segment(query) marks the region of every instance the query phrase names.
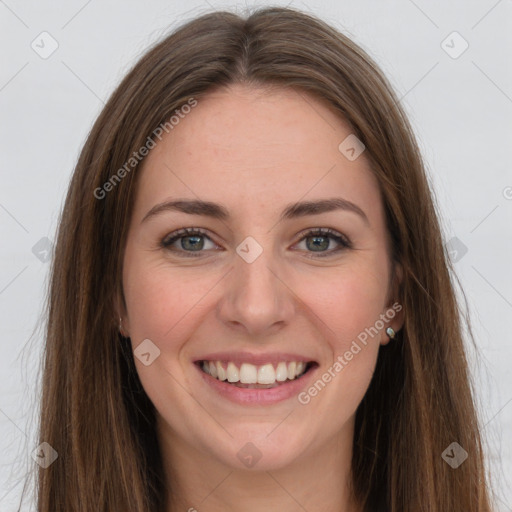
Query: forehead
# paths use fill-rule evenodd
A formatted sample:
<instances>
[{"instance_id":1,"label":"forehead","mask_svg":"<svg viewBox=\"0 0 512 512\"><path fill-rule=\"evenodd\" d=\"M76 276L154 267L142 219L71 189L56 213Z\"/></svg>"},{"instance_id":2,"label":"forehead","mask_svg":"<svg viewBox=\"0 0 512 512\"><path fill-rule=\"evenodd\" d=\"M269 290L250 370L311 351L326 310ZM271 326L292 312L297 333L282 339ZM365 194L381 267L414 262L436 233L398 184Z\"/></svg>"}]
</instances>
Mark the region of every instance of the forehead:
<instances>
[{"instance_id":1,"label":"forehead","mask_svg":"<svg viewBox=\"0 0 512 512\"><path fill-rule=\"evenodd\" d=\"M175 197L199 198L229 205L240 213L252 208L274 208L280 203L337 196L356 202L367 210L368 216L378 215L379 192L377 183L363 154L354 161L348 160L339 150L340 143L352 133L350 127L327 106L308 94L288 89L261 90L238 85L213 92L197 100L197 105L187 114L182 114L177 124L150 152L144 162L138 188L135 214L141 216L145 212L139 210L153 206L156 202Z\"/></svg>"}]
</instances>

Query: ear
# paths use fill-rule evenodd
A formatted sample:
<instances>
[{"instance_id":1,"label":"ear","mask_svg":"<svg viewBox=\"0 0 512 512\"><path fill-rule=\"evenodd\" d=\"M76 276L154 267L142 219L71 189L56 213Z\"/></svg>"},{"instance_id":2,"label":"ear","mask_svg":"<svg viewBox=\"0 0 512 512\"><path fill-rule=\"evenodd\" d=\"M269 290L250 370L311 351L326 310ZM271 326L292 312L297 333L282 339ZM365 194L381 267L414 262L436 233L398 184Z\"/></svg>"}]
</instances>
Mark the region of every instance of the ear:
<instances>
[{"instance_id":1,"label":"ear","mask_svg":"<svg viewBox=\"0 0 512 512\"><path fill-rule=\"evenodd\" d=\"M404 275L403 266L397 262L394 265L392 276L392 281L385 310L382 312L385 324L382 335L381 344L386 345L391 339L386 332L387 327L391 327L394 331L396 333L403 328L404 320L404 308L400 298L401 294L400 293Z\"/></svg>"},{"instance_id":2,"label":"ear","mask_svg":"<svg viewBox=\"0 0 512 512\"><path fill-rule=\"evenodd\" d=\"M129 337L129 325L124 298L122 294L122 291L118 291L115 295L113 303L114 320L120 332L123 337Z\"/></svg>"}]
</instances>

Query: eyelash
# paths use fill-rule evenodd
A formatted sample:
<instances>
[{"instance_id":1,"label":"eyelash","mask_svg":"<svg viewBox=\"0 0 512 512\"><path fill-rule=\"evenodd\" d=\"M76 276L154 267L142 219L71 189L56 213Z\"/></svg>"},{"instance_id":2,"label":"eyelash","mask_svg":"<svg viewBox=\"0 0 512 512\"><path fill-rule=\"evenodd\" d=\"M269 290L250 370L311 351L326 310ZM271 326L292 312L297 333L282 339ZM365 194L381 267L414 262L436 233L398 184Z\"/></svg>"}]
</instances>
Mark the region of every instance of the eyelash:
<instances>
[{"instance_id":1,"label":"eyelash","mask_svg":"<svg viewBox=\"0 0 512 512\"><path fill-rule=\"evenodd\" d=\"M331 238L341 245L336 249L324 252L315 253L314 251L307 251L316 255L308 257L317 258L324 258L339 252L343 250L352 248L352 244L348 238L337 232L328 228L315 228L301 233L301 237L297 244L309 237L322 237ZM170 246L175 242L181 239L190 236L202 235L214 243L202 228L184 228L166 236L161 242L161 247L174 252L180 252L187 255L183 257L200 257L203 251L188 251L172 249ZM197 252L197 256L192 253Z\"/></svg>"}]
</instances>

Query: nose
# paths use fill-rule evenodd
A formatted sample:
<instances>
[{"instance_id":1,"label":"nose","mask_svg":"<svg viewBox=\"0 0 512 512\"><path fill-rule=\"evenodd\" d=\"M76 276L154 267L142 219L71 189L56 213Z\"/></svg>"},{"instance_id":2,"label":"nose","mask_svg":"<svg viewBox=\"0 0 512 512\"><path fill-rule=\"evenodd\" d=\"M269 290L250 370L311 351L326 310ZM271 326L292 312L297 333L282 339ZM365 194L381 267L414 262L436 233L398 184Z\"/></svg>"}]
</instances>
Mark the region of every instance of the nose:
<instances>
[{"instance_id":1,"label":"nose","mask_svg":"<svg viewBox=\"0 0 512 512\"><path fill-rule=\"evenodd\" d=\"M263 336L273 334L289 324L295 312L295 302L294 295L286 280L283 271L279 271L279 267L273 259L270 250L264 250L258 258L250 264L236 254L233 270L225 277L224 289L218 307L218 315L223 323L247 336Z\"/></svg>"}]
</instances>

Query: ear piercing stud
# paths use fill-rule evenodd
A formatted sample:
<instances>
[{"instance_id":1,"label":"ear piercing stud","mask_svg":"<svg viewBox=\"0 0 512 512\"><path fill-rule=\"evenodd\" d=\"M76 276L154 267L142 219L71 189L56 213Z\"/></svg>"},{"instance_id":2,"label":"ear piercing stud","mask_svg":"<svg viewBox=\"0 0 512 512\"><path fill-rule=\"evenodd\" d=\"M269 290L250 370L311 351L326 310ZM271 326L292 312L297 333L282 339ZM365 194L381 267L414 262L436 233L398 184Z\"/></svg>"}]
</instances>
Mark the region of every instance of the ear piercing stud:
<instances>
[{"instance_id":1,"label":"ear piercing stud","mask_svg":"<svg viewBox=\"0 0 512 512\"><path fill-rule=\"evenodd\" d=\"M396 334L392 327L388 327L386 330L386 334L392 339L394 339Z\"/></svg>"},{"instance_id":2,"label":"ear piercing stud","mask_svg":"<svg viewBox=\"0 0 512 512\"><path fill-rule=\"evenodd\" d=\"M120 316L119 321L119 331L122 337L126 337L123 332L122 329L122 320Z\"/></svg>"}]
</instances>

